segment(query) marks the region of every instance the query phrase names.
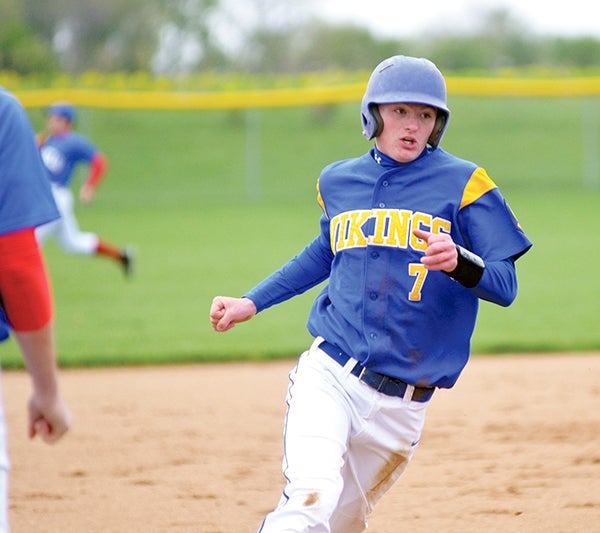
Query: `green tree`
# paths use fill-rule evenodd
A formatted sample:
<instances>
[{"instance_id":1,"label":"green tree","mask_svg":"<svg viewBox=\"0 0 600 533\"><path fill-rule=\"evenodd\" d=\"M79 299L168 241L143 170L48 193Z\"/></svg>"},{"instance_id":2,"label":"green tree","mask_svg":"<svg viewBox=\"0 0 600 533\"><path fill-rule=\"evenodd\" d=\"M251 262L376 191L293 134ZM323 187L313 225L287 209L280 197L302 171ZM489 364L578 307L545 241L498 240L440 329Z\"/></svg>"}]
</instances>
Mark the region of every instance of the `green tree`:
<instances>
[{"instance_id":1,"label":"green tree","mask_svg":"<svg viewBox=\"0 0 600 533\"><path fill-rule=\"evenodd\" d=\"M0 0L0 51L0 69L13 71L22 74L39 73L43 74L54 71L58 65L52 49L51 42L42 35L37 33L28 23L23 4L21 4L15 0Z\"/></svg>"},{"instance_id":2,"label":"green tree","mask_svg":"<svg viewBox=\"0 0 600 533\"><path fill-rule=\"evenodd\" d=\"M551 54L550 61L563 65L573 67L600 67L600 40L589 37L580 37L571 39L561 38L557 38L551 41L548 47Z\"/></svg>"},{"instance_id":3,"label":"green tree","mask_svg":"<svg viewBox=\"0 0 600 533\"><path fill-rule=\"evenodd\" d=\"M215 69L224 66L227 62L226 56L219 44L214 34L212 21L219 7L219 0L159 0L157 4L158 11L155 23L158 39L151 65L153 70L162 73L175 73L201 69Z\"/></svg>"},{"instance_id":4,"label":"green tree","mask_svg":"<svg viewBox=\"0 0 600 533\"><path fill-rule=\"evenodd\" d=\"M512 17L509 11L503 8L484 12L476 25L468 31L463 28L459 28L455 31L432 36L429 40L428 54L441 68L454 71L481 70L492 70L509 67L525 66L535 64L539 53L537 42L531 37L522 23Z\"/></svg>"},{"instance_id":5,"label":"green tree","mask_svg":"<svg viewBox=\"0 0 600 533\"><path fill-rule=\"evenodd\" d=\"M0 0L0 68L11 68L23 73L41 71L59 65L64 72L79 73L87 70L116 71L152 70L161 59L166 72L175 72L200 62L205 66L222 65L224 56L212 42L209 27L210 16L220 0L104 0L100 2L93 0L55 0L41 3L37 0Z\"/></svg>"},{"instance_id":6,"label":"green tree","mask_svg":"<svg viewBox=\"0 0 600 533\"><path fill-rule=\"evenodd\" d=\"M305 38L299 61L303 70L344 69L354 70L369 69L386 57L401 53L408 53L410 46L408 42L389 39L377 39L368 31L363 28L352 25L329 25L321 23L302 29L301 33Z\"/></svg>"},{"instance_id":7,"label":"green tree","mask_svg":"<svg viewBox=\"0 0 600 533\"><path fill-rule=\"evenodd\" d=\"M442 32L438 30L403 39L381 38L362 27L349 24L333 25L315 20L311 9L319 0L122 0L53 0L47 3L36 0L0 0L0 68L24 74L53 72L58 69L75 74L88 70L111 71L143 71L171 75L203 70L287 73L333 69L359 70L368 69L385 57L400 53L430 57L445 71L481 71L535 65L572 68L600 67L600 41L594 37L552 38L536 35L504 8L477 12L468 22L470 26Z\"/></svg>"}]
</instances>

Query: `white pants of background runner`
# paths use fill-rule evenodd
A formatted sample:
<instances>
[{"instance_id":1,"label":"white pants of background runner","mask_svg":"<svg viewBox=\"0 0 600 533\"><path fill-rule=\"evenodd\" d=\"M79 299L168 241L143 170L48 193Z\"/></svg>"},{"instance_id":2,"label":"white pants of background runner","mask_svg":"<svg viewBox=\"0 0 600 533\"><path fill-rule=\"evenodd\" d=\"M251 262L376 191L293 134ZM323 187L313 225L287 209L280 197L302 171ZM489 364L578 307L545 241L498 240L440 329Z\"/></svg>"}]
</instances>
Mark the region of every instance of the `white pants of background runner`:
<instances>
[{"instance_id":1,"label":"white pants of background runner","mask_svg":"<svg viewBox=\"0 0 600 533\"><path fill-rule=\"evenodd\" d=\"M74 199L72 191L69 188L52 185L52 190L54 198L62 218L36 228L36 236L39 243L43 244L49 237L53 237L63 249L69 253L76 254L91 255L95 253L99 240L97 235L93 233L81 231L74 213Z\"/></svg>"},{"instance_id":2,"label":"white pants of background runner","mask_svg":"<svg viewBox=\"0 0 600 533\"><path fill-rule=\"evenodd\" d=\"M287 482L277 509L267 515L260 529L259 533L361 533L367 526L366 518L380 497L386 492L404 471L416 448L423 427L427 404L384 395L361 382L350 373L357 361L351 359L343 368L317 347L321 339L316 339L311 348L300 356L297 366L291 371L287 399L288 408L285 422L283 472Z\"/></svg>"},{"instance_id":3,"label":"white pants of background runner","mask_svg":"<svg viewBox=\"0 0 600 533\"><path fill-rule=\"evenodd\" d=\"M9 527L8 496L8 482L10 465L7 448L7 430L3 402L1 401L2 395L2 390L0 385L0 533L8 533L10 529Z\"/></svg>"}]
</instances>

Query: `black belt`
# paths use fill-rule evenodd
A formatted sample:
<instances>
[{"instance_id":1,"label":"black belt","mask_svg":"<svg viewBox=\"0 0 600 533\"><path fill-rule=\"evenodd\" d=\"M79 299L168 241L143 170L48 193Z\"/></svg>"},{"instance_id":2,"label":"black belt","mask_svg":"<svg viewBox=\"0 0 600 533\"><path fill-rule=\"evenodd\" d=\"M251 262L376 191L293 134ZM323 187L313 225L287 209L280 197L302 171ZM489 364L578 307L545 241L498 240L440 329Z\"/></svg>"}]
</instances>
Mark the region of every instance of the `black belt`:
<instances>
[{"instance_id":1,"label":"black belt","mask_svg":"<svg viewBox=\"0 0 600 533\"><path fill-rule=\"evenodd\" d=\"M386 376L370 370L364 367L361 363L357 362L350 373L357 377L363 382L381 393L392 396L404 397L408 384L398 379ZM342 351L336 346L324 340L318 347L327 354L339 364L344 367L351 357ZM432 396L435 388L431 387L415 387L411 400L418 402L427 402Z\"/></svg>"}]
</instances>

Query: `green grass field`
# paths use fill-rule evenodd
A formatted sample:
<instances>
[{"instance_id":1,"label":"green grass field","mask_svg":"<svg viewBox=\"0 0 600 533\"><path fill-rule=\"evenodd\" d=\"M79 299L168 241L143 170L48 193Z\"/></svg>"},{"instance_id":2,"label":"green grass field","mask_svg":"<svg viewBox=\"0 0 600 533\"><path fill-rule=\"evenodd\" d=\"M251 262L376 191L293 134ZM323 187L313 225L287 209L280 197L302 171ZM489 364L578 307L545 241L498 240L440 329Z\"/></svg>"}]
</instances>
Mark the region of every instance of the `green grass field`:
<instances>
[{"instance_id":1,"label":"green grass field","mask_svg":"<svg viewBox=\"0 0 600 533\"><path fill-rule=\"evenodd\" d=\"M133 243L139 255L135 278L127 281L117 267L107 260L65 255L53 242L44 247L55 296L57 342L61 365L138 364L213 360L254 359L295 356L310 342L304 323L316 289L270 310L224 334L212 333L207 317L214 294L240 295L298 251L316 234L320 212L315 201L315 181L322 167L331 161L361 154L371 146L360 135L358 103L326 108L215 112L150 112L82 110L79 127L104 149L112 165L93 206L77 207L81 227L120 244ZM600 349L600 282L595 269L600 258L597 231L600 227L600 190L583 187L582 118L587 102L581 99L454 98L449 102L453 113L442 147L484 166L501 188L535 246L519 263L520 295L508 310L483 302L473 344L474 353ZM0 347L3 367L21 366L21 360L13 339ZM40 110L30 112L36 128L43 124Z\"/></svg>"}]
</instances>

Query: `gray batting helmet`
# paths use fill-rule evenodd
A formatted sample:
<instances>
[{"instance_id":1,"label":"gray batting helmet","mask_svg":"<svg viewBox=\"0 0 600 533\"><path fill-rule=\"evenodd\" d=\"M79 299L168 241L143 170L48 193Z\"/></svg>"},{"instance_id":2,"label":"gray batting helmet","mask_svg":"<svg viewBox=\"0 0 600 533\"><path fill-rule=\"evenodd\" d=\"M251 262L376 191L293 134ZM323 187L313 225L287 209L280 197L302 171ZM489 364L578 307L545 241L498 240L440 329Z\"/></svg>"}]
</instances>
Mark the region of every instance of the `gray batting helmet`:
<instances>
[{"instance_id":1,"label":"gray batting helmet","mask_svg":"<svg viewBox=\"0 0 600 533\"><path fill-rule=\"evenodd\" d=\"M379 113L377 104L392 103L415 103L428 105L434 107L438 110L436 124L428 142L434 149L438 145L447 125L450 113L446 101L446 87L444 78L434 63L424 58L419 58L397 55L384 60L375 68L370 77L361 105L361 116L364 136L369 140L380 134L383 128L383 123Z\"/></svg>"}]
</instances>

